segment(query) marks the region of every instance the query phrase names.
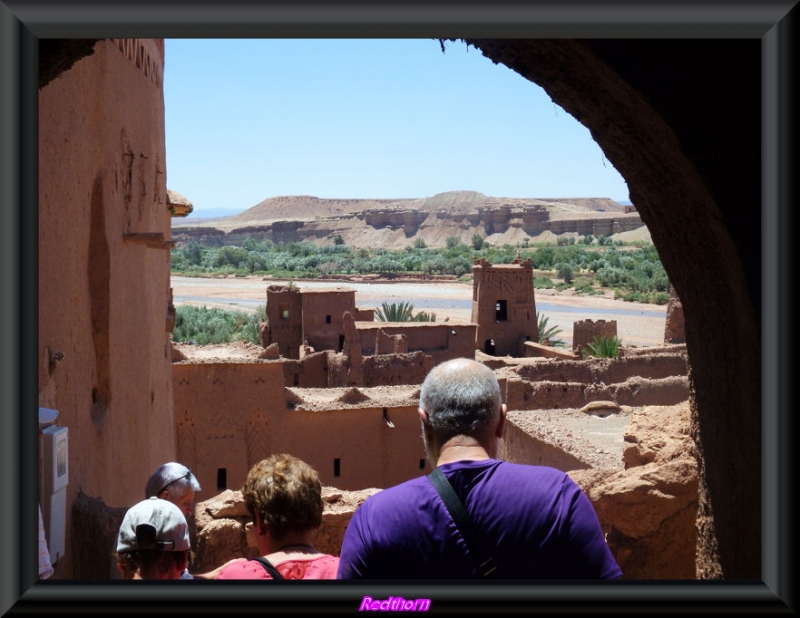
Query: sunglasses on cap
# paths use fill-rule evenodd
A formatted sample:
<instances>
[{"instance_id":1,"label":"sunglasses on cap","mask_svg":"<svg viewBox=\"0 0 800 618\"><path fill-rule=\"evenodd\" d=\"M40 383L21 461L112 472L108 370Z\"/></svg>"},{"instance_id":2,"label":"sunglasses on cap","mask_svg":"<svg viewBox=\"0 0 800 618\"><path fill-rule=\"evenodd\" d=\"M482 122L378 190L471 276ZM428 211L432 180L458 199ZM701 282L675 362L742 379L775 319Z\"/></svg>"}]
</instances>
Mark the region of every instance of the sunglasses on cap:
<instances>
[{"instance_id":1,"label":"sunglasses on cap","mask_svg":"<svg viewBox=\"0 0 800 618\"><path fill-rule=\"evenodd\" d=\"M171 485L181 480L185 479L189 479L192 475L192 471L187 469L187 472L183 475L171 481L166 484L160 489L156 495L160 495L164 491Z\"/></svg>"}]
</instances>

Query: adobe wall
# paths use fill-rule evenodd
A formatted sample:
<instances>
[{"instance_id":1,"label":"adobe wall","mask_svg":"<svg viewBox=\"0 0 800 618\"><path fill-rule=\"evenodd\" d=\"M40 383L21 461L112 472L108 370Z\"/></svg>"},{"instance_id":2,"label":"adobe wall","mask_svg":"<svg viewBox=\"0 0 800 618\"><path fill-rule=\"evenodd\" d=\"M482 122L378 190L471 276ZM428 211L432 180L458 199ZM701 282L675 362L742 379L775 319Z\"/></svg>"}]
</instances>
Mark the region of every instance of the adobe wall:
<instances>
[{"instance_id":1,"label":"adobe wall","mask_svg":"<svg viewBox=\"0 0 800 618\"><path fill-rule=\"evenodd\" d=\"M307 388L323 388L329 385L329 356L333 353L329 351L315 352L308 352L301 350L303 359L297 360L283 358L284 372L284 386L297 386Z\"/></svg>"},{"instance_id":2,"label":"adobe wall","mask_svg":"<svg viewBox=\"0 0 800 618\"><path fill-rule=\"evenodd\" d=\"M646 379L658 379L673 376L688 376L688 359L685 346L675 346L671 348L659 348L658 351L645 353L648 349L637 350L632 353L612 358L597 358L582 360L571 360L549 359L545 362L536 360L498 363L494 368L498 369L502 366L513 372L521 378L533 381L560 381L581 382L587 384L602 382L608 383L621 382L633 377L640 377Z\"/></svg>"},{"instance_id":3,"label":"adobe wall","mask_svg":"<svg viewBox=\"0 0 800 618\"><path fill-rule=\"evenodd\" d=\"M177 460L191 468L202 485L201 499L227 487L240 487L250 466L274 452L275 417L285 409L283 370L281 361L264 361L243 363L223 362L196 363L180 362L173 364L174 388L174 412L177 449Z\"/></svg>"},{"instance_id":4,"label":"adobe wall","mask_svg":"<svg viewBox=\"0 0 800 618\"><path fill-rule=\"evenodd\" d=\"M170 272L170 213L167 207L163 91L163 40L157 39L98 40L92 55L82 58L39 91L38 334L38 404L59 411L58 424L69 428L69 484L67 488L66 550L56 567L56 578L82 577L72 541L72 506L79 490L113 505L130 505L142 498L146 476L160 464L175 457L175 435L171 412L173 399L168 324Z\"/></svg>"},{"instance_id":5,"label":"adobe wall","mask_svg":"<svg viewBox=\"0 0 800 618\"><path fill-rule=\"evenodd\" d=\"M379 341L381 332L390 336L403 336L407 339L405 345L407 351L421 351L431 356L436 364L457 357L474 357L477 324L452 324L440 322L411 322L401 323L379 322L355 322L362 354L370 355L380 353Z\"/></svg>"},{"instance_id":6,"label":"adobe wall","mask_svg":"<svg viewBox=\"0 0 800 618\"><path fill-rule=\"evenodd\" d=\"M563 348L531 341L526 341L523 345L523 356L527 358L550 358L573 359L581 358L576 354Z\"/></svg>"},{"instance_id":7,"label":"adobe wall","mask_svg":"<svg viewBox=\"0 0 800 618\"><path fill-rule=\"evenodd\" d=\"M673 405L687 400L690 395L689 381L687 376L673 376L660 379L648 379L633 377L623 382L590 384L567 381L547 381L531 382L520 379L509 379L506 386L505 399L509 409L520 410L566 408L581 408L587 404L597 400L612 401L619 405L641 406L650 405Z\"/></svg>"},{"instance_id":8,"label":"adobe wall","mask_svg":"<svg viewBox=\"0 0 800 618\"><path fill-rule=\"evenodd\" d=\"M317 470L323 484L351 490L372 486L386 487L419 474L425 457L419 435L417 404L412 387L399 388L388 401L382 392L369 389L327 389L285 388L282 361L223 362L181 362L173 363L177 458L193 470L203 487L198 499L203 500L225 489L240 489L251 465L273 453L288 452L304 460Z\"/></svg>"},{"instance_id":9,"label":"adobe wall","mask_svg":"<svg viewBox=\"0 0 800 618\"><path fill-rule=\"evenodd\" d=\"M374 321L375 308L360 308L356 307L353 313L354 320L357 321L365 322L369 321L370 322Z\"/></svg>"},{"instance_id":10,"label":"adobe wall","mask_svg":"<svg viewBox=\"0 0 800 618\"><path fill-rule=\"evenodd\" d=\"M318 351L327 350L341 351L343 342L344 331L343 326L343 316L345 312L356 313L355 302L355 289L337 288L327 289L305 289L301 292L303 335L303 339L306 344Z\"/></svg>"},{"instance_id":11,"label":"adobe wall","mask_svg":"<svg viewBox=\"0 0 800 618\"><path fill-rule=\"evenodd\" d=\"M493 365L498 377L505 380L505 400L510 410L550 409L555 408L580 408L594 400L609 400L621 405L672 405L689 399L688 361L684 347L676 346L674 350L668 349L650 354L636 354L608 359L574 360L522 360L503 363L499 358Z\"/></svg>"},{"instance_id":12,"label":"adobe wall","mask_svg":"<svg viewBox=\"0 0 800 618\"><path fill-rule=\"evenodd\" d=\"M363 362L363 386L372 387L396 385L419 385L436 364L431 356L420 351L403 354L375 355L364 357Z\"/></svg>"},{"instance_id":13,"label":"adobe wall","mask_svg":"<svg viewBox=\"0 0 800 618\"><path fill-rule=\"evenodd\" d=\"M510 418L506 428L504 438L500 443L497 458L514 463L549 466L565 471L587 469L592 467L570 453L531 435Z\"/></svg>"}]
</instances>

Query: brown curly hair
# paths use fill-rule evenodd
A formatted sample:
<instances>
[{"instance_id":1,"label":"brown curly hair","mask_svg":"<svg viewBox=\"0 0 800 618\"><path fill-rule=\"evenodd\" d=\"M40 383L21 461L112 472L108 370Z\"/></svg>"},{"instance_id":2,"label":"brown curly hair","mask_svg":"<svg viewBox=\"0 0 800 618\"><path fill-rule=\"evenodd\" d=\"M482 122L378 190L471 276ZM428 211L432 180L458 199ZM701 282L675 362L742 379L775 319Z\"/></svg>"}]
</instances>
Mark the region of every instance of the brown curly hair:
<instances>
[{"instance_id":1,"label":"brown curly hair","mask_svg":"<svg viewBox=\"0 0 800 618\"><path fill-rule=\"evenodd\" d=\"M321 484L316 470L301 460L289 454L276 454L255 464L249 472L241 491L248 509L255 522L255 513L259 513L274 538L280 539L289 532L310 530L320 527L322 523L323 503L321 495Z\"/></svg>"}]
</instances>

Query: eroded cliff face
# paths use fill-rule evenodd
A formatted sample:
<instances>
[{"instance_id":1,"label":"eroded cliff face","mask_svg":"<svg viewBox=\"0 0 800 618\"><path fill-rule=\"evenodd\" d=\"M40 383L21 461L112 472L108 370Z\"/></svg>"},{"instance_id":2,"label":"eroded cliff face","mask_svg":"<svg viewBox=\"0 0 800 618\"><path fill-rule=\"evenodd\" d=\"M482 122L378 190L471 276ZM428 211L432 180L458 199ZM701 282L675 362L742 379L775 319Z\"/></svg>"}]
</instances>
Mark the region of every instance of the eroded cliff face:
<instances>
[{"instance_id":1,"label":"eroded cliff face","mask_svg":"<svg viewBox=\"0 0 800 618\"><path fill-rule=\"evenodd\" d=\"M337 234L351 248L379 246L399 251L421 239L430 248L443 248L451 236L468 244L477 233L487 242L498 245L530 242L543 234L611 235L643 227L644 223L637 213L608 198L569 198L551 199L487 197L477 192L454 191L422 199L392 200L329 200L306 196L270 198L238 215L210 220L187 220L174 223L173 238L179 245L194 241L210 246L237 245L247 238L267 239L278 243L308 241L318 244L330 244Z\"/></svg>"}]
</instances>

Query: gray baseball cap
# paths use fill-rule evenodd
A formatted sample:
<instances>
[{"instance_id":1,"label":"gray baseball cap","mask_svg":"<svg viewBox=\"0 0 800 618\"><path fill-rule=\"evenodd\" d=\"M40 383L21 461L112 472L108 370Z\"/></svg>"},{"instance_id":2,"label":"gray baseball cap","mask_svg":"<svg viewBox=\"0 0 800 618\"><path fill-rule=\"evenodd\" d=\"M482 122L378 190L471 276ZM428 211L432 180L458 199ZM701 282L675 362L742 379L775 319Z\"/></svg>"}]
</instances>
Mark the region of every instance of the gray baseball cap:
<instances>
[{"instance_id":1,"label":"gray baseball cap","mask_svg":"<svg viewBox=\"0 0 800 618\"><path fill-rule=\"evenodd\" d=\"M136 504L127 511L123 519L118 535L117 552L126 552L143 550L182 551L190 549L190 540L187 522L181 510L175 504L163 499L152 497Z\"/></svg>"}]
</instances>

